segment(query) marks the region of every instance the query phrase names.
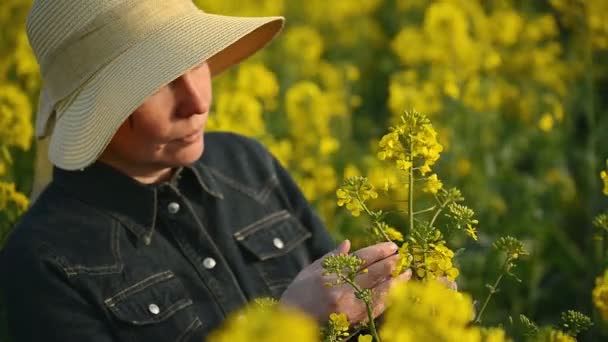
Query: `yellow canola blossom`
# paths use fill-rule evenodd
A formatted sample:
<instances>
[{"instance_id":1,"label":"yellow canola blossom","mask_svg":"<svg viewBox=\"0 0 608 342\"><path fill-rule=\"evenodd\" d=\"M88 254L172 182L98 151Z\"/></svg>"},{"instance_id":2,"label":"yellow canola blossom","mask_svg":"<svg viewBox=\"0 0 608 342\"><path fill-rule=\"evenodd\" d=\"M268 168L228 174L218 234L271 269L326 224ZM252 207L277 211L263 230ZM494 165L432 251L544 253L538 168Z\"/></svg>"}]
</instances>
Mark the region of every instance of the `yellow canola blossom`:
<instances>
[{"instance_id":1,"label":"yellow canola blossom","mask_svg":"<svg viewBox=\"0 0 608 342\"><path fill-rule=\"evenodd\" d=\"M407 172L412 168L417 169L422 176L431 171L431 167L439 159L440 154L443 150L443 146L437 141L437 133L426 116L416 111L407 111L401 118L401 123L390 128L391 131L382 137L378 145L379 149L377 155L380 160L388 160L393 161L398 169ZM438 190L441 186L435 177L429 177L430 181L428 189L431 192Z\"/></svg>"},{"instance_id":2,"label":"yellow canola blossom","mask_svg":"<svg viewBox=\"0 0 608 342\"><path fill-rule=\"evenodd\" d=\"M316 322L308 316L300 312L286 309L278 305L267 307L252 304L243 309L234 313L225 321L221 327L210 335L208 339L209 342L248 342L254 340L272 342L282 342L286 341L295 342L318 342L318 328Z\"/></svg>"},{"instance_id":3,"label":"yellow canola blossom","mask_svg":"<svg viewBox=\"0 0 608 342\"><path fill-rule=\"evenodd\" d=\"M439 180L436 174L433 174L427 178L422 190L425 192L435 194L440 190L443 186L442 182Z\"/></svg>"},{"instance_id":4,"label":"yellow canola blossom","mask_svg":"<svg viewBox=\"0 0 608 342\"><path fill-rule=\"evenodd\" d=\"M412 281L405 283L401 283L392 288L388 296L389 307L385 313L385 320L380 330L380 336L384 342L434 341L440 342L445 341L478 342L487 341L498 342L507 341L506 337L498 332L494 332L485 338L479 328L469 325L474 316L472 298L467 294L463 294L447 288L442 284L436 281L427 281L423 282Z\"/></svg>"},{"instance_id":5,"label":"yellow canola blossom","mask_svg":"<svg viewBox=\"0 0 608 342\"><path fill-rule=\"evenodd\" d=\"M603 183L603 194L608 196L608 172L607 170L603 170L600 172L600 176Z\"/></svg>"},{"instance_id":6,"label":"yellow canola blossom","mask_svg":"<svg viewBox=\"0 0 608 342\"><path fill-rule=\"evenodd\" d=\"M7 147L14 146L26 150L30 148L33 133L33 129L31 121L32 109L29 99L25 93L19 88L12 84L0 84L0 147L4 146Z\"/></svg>"},{"instance_id":7,"label":"yellow canola blossom","mask_svg":"<svg viewBox=\"0 0 608 342\"><path fill-rule=\"evenodd\" d=\"M606 270L603 275L596 278L596 284L592 292L592 296L593 302L596 308L599 312L601 316L604 320L608 320L608 270Z\"/></svg>"},{"instance_id":8,"label":"yellow canola blossom","mask_svg":"<svg viewBox=\"0 0 608 342\"><path fill-rule=\"evenodd\" d=\"M338 206L346 206L347 210L349 210L353 216L357 217L364 209L365 202L369 199L374 199L378 197L378 194L373 185L369 182L367 178L357 176L345 180L345 184L336 191L337 203Z\"/></svg>"},{"instance_id":9,"label":"yellow canola blossom","mask_svg":"<svg viewBox=\"0 0 608 342\"><path fill-rule=\"evenodd\" d=\"M0 212L16 212L15 216L18 216L26 210L29 202L26 196L16 190L14 183L9 183L0 181Z\"/></svg>"}]
</instances>

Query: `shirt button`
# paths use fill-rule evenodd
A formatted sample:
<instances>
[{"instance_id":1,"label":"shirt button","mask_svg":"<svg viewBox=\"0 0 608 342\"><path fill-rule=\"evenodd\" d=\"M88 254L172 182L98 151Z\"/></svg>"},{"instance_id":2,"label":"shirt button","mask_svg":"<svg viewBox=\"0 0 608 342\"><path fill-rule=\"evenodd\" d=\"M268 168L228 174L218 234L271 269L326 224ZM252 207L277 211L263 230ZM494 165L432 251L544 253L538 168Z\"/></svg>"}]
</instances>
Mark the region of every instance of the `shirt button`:
<instances>
[{"instance_id":1,"label":"shirt button","mask_svg":"<svg viewBox=\"0 0 608 342\"><path fill-rule=\"evenodd\" d=\"M273 245L278 249L283 249L284 247L284 242L279 238L274 238L273 241Z\"/></svg>"},{"instance_id":2,"label":"shirt button","mask_svg":"<svg viewBox=\"0 0 608 342\"><path fill-rule=\"evenodd\" d=\"M215 259L211 258L212 257L208 257L203 260L203 266L207 269L212 269L216 266L216 262Z\"/></svg>"},{"instance_id":3,"label":"shirt button","mask_svg":"<svg viewBox=\"0 0 608 342\"><path fill-rule=\"evenodd\" d=\"M180 205L176 202L172 202L168 204L167 209L170 214L175 214L179 211L180 207Z\"/></svg>"},{"instance_id":4,"label":"shirt button","mask_svg":"<svg viewBox=\"0 0 608 342\"><path fill-rule=\"evenodd\" d=\"M156 315L160 313L160 309L158 305L154 304L150 304L148 308L150 312L154 315Z\"/></svg>"}]
</instances>

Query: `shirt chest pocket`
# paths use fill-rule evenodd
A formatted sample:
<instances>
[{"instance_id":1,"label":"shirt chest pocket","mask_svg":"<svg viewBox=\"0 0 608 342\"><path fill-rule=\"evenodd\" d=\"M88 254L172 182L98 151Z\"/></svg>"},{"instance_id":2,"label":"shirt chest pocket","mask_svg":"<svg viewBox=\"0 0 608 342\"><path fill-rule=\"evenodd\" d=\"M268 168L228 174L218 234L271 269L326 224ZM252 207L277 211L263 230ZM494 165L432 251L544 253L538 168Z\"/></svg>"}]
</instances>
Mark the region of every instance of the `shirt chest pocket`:
<instances>
[{"instance_id":1,"label":"shirt chest pocket","mask_svg":"<svg viewBox=\"0 0 608 342\"><path fill-rule=\"evenodd\" d=\"M303 242L311 237L311 233L303 227L301 223L286 210L281 210L260 219L234 233L234 238L251 257L251 264L260 275L274 297L278 298L300 270L311 262L308 252Z\"/></svg>"},{"instance_id":2,"label":"shirt chest pocket","mask_svg":"<svg viewBox=\"0 0 608 342\"><path fill-rule=\"evenodd\" d=\"M199 333L203 324L192 309L192 300L187 296L182 284L171 271L165 271L151 276L124 289L104 301L117 323L120 333L129 339L152 341L188 341Z\"/></svg>"}]
</instances>

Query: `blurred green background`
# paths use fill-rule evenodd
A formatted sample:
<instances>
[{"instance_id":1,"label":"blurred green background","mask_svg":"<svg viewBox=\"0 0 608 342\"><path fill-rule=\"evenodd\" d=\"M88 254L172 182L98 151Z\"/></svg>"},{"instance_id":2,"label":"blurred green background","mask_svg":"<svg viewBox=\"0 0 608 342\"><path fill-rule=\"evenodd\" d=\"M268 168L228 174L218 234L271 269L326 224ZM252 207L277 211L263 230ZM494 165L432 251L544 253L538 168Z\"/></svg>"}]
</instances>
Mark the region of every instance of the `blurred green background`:
<instances>
[{"instance_id":1,"label":"blurred green background","mask_svg":"<svg viewBox=\"0 0 608 342\"><path fill-rule=\"evenodd\" d=\"M561 310L576 309L597 318L590 299L595 277L607 266L606 237L594 230L592 218L608 206L599 175L608 156L608 97L608 0L541 0L537 1L481 0L311 0L307 1L265 0L237 1L199 0L195 2L207 12L232 15L283 15L288 19L284 31L268 48L214 81L214 105L208 129L236 131L259 139L286 165L337 240L348 236L356 243L364 243L362 223L355 221L335 204L335 191L345 176L362 174L378 185L393 172L375 158L375 146L386 129L406 109L413 108L430 116L446 149L435 169L447 186L458 186L479 218L480 240L456 259L461 269L460 288L480 300L486 295L485 284L495 278L500 262L490 247L496 237L509 234L525 241L531 254L516 271L521 283L508 279L487 310L484 325L502 324L515 335L519 327L508 319L523 313L541 323L557 323ZM3 0L0 6L0 243L50 177L45 144L34 141L32 124L41 82L38 68L27 41L24 22L31 0ZM608 337L606 328L598 318L595 327L580 339L597 341ZM6 329L1 327L0 340L6 340Z\"/></svg>"}]
</instances>

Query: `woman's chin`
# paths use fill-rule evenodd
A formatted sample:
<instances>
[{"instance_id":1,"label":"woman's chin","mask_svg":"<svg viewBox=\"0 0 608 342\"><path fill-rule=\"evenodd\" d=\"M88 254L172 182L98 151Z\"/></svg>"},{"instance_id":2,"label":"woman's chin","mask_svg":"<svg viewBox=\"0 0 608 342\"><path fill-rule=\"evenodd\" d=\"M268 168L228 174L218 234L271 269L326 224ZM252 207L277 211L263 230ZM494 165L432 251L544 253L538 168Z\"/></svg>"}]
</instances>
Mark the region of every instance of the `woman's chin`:
<instances>
[{"instance_id":1,"label":"woman's chin","mask_svg":"<svg viewBox=\"0 0 608 342\"><path fill-rule=\"evenodd\" d=\"M189 165L195 162L200 159L204 150L204 138L202 133L199 139L183 144L179 144L175 146L175 148L171 153L171 158L176 165Z\"/></svg>"}]
</instances>

